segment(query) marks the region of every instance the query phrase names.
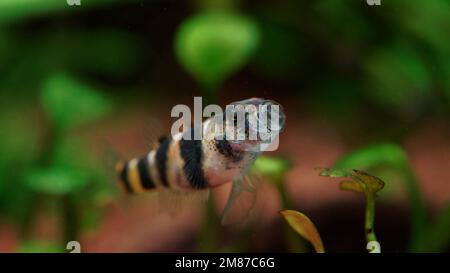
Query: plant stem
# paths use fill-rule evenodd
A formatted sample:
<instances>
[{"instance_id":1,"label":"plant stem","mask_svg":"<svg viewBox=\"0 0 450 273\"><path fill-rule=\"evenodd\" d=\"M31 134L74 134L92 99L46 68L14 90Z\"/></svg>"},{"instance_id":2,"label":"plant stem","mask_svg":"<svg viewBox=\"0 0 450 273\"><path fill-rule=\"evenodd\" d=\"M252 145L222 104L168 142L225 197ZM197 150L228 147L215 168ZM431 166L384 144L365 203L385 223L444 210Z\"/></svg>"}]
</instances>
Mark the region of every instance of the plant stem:
<instances>
[{"instance_id":1,"label":"plant stem","mask_svg":"<svg viewBox=\"0 0 450 273\"><path fill-rule=\"evenodd\" d=\"M375 212L375 198L374 194L370 193L369 193L367 194L366 195L366 206L365 223L365 227L366 239L367 243L371 242L372 241L377 241L374 228Z\"/></svg>"}]
</instances>

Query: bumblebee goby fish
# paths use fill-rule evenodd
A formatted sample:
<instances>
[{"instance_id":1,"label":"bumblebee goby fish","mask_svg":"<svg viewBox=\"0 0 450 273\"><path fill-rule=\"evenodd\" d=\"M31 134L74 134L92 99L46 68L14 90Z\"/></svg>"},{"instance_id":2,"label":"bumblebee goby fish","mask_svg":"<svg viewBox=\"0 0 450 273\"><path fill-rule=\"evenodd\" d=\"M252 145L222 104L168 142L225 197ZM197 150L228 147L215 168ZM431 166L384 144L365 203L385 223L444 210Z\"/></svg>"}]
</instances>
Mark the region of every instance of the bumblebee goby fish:
<instances>
[{"instance_id":1,"label":"bumblebee goby fish","mask_svg":"<svg viewBox=\"0 0 450 273\"><path fill-rule=\"evenodd\" d=\"M145 156L124 162L120 162L115 166L119 178L118 182L119 186L129 193L137 193L152 190L164 189L179 190L202 190L228 183L244 175L260 153L265 150L284 128L286 118L282 106L273 101L260 98L253 98L231 103L223 115L215 116L203 121L200 128L202 135L202 139L193 139L195 127L171 136L160 138L158 145Z\"/></svg>"}]
</instances>

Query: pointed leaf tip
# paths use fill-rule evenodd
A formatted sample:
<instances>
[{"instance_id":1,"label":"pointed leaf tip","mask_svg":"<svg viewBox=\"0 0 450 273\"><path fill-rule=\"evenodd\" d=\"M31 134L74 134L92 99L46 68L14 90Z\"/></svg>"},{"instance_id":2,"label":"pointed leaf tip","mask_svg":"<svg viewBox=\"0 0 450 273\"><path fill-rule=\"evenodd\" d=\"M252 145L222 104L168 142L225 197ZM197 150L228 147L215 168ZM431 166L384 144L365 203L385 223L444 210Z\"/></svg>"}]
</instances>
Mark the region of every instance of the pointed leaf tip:
<instances>
[{"instance_id":1,"label":"pointed leaf tip","mask_svg":"<svg viewBox=\"0 0 450 273\"><path fill-rule=\"evenodd\" d=\"M280 212L291 227L300 235L311 243L317 253L325 253L324 247L319 233L316 228L312 221L305 215L297 211L291 210L285 210Z\"/></svg>"},{"instance_id":2,"label":"pointed leaf tip","mask_svg":"<svg viewBox=\"0 0 450 273\"><path fill-rule=\"evenodd\" d=\"M355 178L354 180L362 182L365 186L366 190L370 192L375 193L379 191L384 188L385 183L379 178L362 171L358 170L353 170L353 175L351 176Z\"/></svg>"}]
</instances>

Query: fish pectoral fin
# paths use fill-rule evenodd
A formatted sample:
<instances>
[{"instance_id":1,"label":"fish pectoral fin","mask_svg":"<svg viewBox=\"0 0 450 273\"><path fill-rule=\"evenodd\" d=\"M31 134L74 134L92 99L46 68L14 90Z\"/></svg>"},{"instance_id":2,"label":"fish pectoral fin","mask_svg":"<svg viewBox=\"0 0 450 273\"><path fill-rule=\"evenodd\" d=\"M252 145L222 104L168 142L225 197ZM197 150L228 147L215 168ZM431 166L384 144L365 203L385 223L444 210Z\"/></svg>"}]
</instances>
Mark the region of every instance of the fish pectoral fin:
<instances>
[{"instance_id":1,"label":"fish pectoral fin","mask_svg":"<svg viewBox=\"0 0 450 273\"><path fill-rule=\"evenodd\" d=\"M221 223L225 225L241 224L249 220L249 215L253 209L256 201L256 190L254 181L248 176L243 176L236 179L232 181L232 186L227 203L223 211Z\"/></svg>"}]
</instances>

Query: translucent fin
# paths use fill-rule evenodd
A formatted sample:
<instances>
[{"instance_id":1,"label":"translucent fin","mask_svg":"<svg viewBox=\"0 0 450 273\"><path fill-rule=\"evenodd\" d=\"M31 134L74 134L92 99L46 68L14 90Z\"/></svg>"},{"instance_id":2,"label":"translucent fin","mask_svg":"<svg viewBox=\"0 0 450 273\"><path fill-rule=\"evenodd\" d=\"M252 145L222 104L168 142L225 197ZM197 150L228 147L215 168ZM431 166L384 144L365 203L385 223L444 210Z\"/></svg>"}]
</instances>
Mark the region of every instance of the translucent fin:
<instances>
[{"instance_id":1,"label":"translucent fin","mask_svg":"<svg viewBox=\"0 0 450 273\"><path fill-rule=\"evenodd\" d=\"M254 173L249 173L251 174L244 175L237 178L232 182L232 187L229 195L228 200L223 212L221 223L224 225L241 225L246 223L252 220L252 216L256 209L255 207L258 191L259 186L262 180L258 175Z\"/></svg>"}]
</instances>

